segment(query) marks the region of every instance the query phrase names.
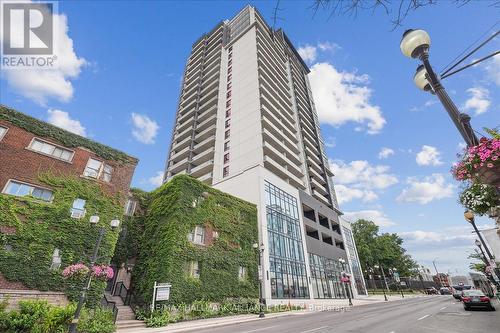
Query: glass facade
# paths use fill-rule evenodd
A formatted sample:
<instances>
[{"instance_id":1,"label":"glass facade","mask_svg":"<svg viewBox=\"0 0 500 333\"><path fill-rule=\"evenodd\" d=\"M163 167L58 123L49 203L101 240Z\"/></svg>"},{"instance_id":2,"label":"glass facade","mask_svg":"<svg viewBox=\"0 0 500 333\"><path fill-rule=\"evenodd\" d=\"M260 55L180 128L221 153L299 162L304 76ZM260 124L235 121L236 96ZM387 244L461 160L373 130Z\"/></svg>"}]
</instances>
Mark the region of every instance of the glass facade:
<instances>
[{"instance_id":1,"label":"glass facade","mask_svg":"<svg viewBox=\"0 0 500 333\"><path fill-rule=\"evenodd\" d=\"M301 233L297 200L296 198L273 185L265 181L267 224L269 243L269 251L271 286L271 292L272 298L278 299L287 298L309 298L309 293L305 261Z\"/></svg>"},{"instance_id":2,"label":"glass facade","mask_svg":"<svg viewBox=\"0 0 500 333\"><path fill-rule=\"evenodd\" d=\"M325 298L346 298L346 292L344 284L341 281L341 277L342 267L339 261L335 259L329 259L315 254L309 253L309 258L311 273L311 279L314 298L324 299Z\"/></svg>"},{"instance_id":3,"label":"glass facade","mask_svg":"<svg viewBox=\"0 0 500 333\"><path fill-rule=\"evenodd\" d=\"M356 249L354 245L353 235L351 230L343 226L343 230L345 238L347 250L351 264L352 268L352 273L357 290L359 294L366 294L366 290L363 281L363 277L360 264L357 255Z\"/></svg>"}]
</instances>

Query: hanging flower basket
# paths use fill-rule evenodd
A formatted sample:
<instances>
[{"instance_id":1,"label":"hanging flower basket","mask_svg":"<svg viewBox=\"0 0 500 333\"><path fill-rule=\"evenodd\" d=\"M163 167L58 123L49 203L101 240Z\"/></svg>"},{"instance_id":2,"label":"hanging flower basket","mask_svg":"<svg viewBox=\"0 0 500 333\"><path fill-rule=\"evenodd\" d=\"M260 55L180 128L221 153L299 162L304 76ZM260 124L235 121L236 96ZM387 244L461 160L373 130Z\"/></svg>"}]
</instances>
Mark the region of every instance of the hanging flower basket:
<instances>
[{"instance_id":1,"label":"hanging flower basket","mask_svg":"<svg viewBox=\"0 0 500 333\"><path fill-rule=\"evenodd\" d=\"M64 269L62 273L63 277L67 279L70 278L82 278L86 276L90 270L89 267L82 263L79 263L68 266ZM92 277L99 280L106 281L112 279L114 275L114 271L110 266L104 265L94 265L92 268Z\"/></svg>"},{"instance_id":2,"label":"hanging flower basket","mask_svg":"<svg viewBox=\"0 0 500 333\"><path fill-rule=\"evenodd\" d=\"M478 168L476 174L478 179L480 179L482 183L491 185L496 187L500 187L500 164L497 164L490 167L483 165L484 166Z\"/></svg>"}]
</instances>

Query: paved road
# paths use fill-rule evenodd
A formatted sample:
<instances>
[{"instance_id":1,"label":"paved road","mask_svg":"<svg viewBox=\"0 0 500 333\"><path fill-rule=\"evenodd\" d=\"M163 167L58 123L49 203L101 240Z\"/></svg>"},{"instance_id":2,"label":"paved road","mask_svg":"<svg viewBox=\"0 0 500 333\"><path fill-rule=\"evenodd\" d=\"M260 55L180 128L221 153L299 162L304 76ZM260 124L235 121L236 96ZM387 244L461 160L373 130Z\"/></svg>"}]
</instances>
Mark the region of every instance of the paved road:
<instances>
[{"instance_id":1,"label":"paved road","mask_svg":"<svg viewBox=\"0 0 500 333\"><path fill-rule=\"evenodd\" d=\"M500 332L500 305L496 302L497 311L465 311L461 303L457 301L451 296L427 296L416 298L409 298L399 301L366 305L353 308L346 312L330 312L326 311L274 318L214 328L196 329L196 333L261 333L270 332L277 333L281 332L292 333L319 333L330 332L341 333L345 332L368 333L453 333Z\"/></svg>"}]
</instances>

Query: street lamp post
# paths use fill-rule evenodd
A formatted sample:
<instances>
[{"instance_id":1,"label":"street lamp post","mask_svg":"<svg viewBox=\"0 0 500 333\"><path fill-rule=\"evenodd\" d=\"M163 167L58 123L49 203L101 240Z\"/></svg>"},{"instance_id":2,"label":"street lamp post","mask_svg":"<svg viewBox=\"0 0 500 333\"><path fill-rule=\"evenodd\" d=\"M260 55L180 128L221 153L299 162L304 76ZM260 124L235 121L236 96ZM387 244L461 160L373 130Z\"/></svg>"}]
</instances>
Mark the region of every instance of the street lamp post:
<instances>
[{"instance_id":1,"label":"street lamp post","mask_svg":"<svg viewBox=\"0 0 500 333\"><path fill-rule=\"evenodd\" d=\"M398 289L401 293L402 298L404 298L403 288L400 285L400 281L398 272L396 268L394 268L392 269L394 276L397 275L398 275L398 279L397 280L395 279L396 284Z\"/></svg>"},{"instance_id":2,"label":"street lamp post","mask_svg":"<svg viewBox=\"0 0 500 333\"><path fill-rule=\"evenodd\" d=\"M479 249L481 253L481 258L486 265L487 267L489 264L486 255L483 250L482 247L482 246L480 241L476 239L475 242L475 244Z\"/></svg>"},{"instance_id":3,"label":"street lamp post","mask_svg":"<svg viewBox=\"0 0 500 333\"><path fill-rule=\"evenodd\" d=\"M481 234L477 228L475 221L474 214L472 211L468 210L464 212L464 216L465 220L471 224L473 226L474 230L478 236L479 239L483 245L483 246L485 250L488 255L488 261L494 261L494 257L489 250Z\"/></svg>"},{"instance_id":4,"label":"street lamp post","mask_svg":"<svg viewBox=\"0 0 500 333\"><path fill-rule=\"evenodd\" d=\"M349 306L351 306L353 305L352 301L350 285L350 278L348 278L348 280L342 282L348 287L346 287L347 297L348 295ZM346 261L342 258L338 258L339 262L341 263L343 272L345 273L345 267ZM343 276L342 278L344 278Z\"/></svg>"},{"instance_id":5,"label":"street lamp post","mask_svg":"<svg viewBox=\"0 0 500 333\"><path fill-rule=\"evenodd\" d=\"M383 269L380 265L380 264L378 265L373 266L376 268L380 268L382 272L383 277L385 285L388 291L389 291L386 281L385 276ZM383 286L382 289L385 301L388 301L387 295L386 294L385 289Z\"/></svg>"},{"instance_id":6,"label":"street lamp post","mask_svg":"<svg viewBox=\"0 0 500 333\"><path fill-rule=\"evenodd\" d=\"M93 255L92 255L90 264L90 268L87 274L85 285L83 286L77 307L75 312L74 317L69 327L69 333L77 333L77 328L78 322L86 297L87 293L90 288L92 276L92 268L95 264L98 258L98 254L99 248L103 238L106 231L106 227L100 227L97 241L94 247ZM114 230L120 225L120 221L114 218L110 223L112 230ZM96 225L99 221L99 216L90 216L90 223Z\"/></svg>"},{"instance_id":7,"label":"street lamp post","mask_svg":"<svg viewBox=\"0 0 500 333\"><path fill-rule=\"evenodd\" d=\"M259 318L264 318L265 316L263 309L263 297L262 278L263 274L262 261L262 256L264 251L264 247L263 243L261 243L260 247L258 243L253 243L253 248L259 251L258 254L258 273L257 271L259 282ZM260 273L260 272L262 272L262 277Z\"/></svg>"},{"instance_id":8,"label":"street lamp post","mask_svg":"<svg viewBox=\"0 0 500 333\"><path fill-rule=\"evenodd\" d=\"M423 63L418 67L414 77L414 81L418 88L436 95L439 99L468 146L474 146L480 143L476 137L470 124L470 116L460 112L449 96L432 67L429 60L429 50L431 43L430 37L426 31L418 29L416 30L411 29L406 31L403 35L400 45L401 50L404 55L411 58L418 58Z\"/></svg>"}]
</instances>

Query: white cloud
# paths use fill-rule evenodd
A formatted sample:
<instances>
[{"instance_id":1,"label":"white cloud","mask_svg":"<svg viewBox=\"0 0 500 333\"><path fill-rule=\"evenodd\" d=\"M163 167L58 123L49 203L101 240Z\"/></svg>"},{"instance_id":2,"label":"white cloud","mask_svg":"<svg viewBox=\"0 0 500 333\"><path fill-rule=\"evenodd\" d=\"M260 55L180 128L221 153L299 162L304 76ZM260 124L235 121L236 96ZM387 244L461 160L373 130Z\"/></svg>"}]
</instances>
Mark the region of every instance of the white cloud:
<instances>
[{"instance_id":1,"label":"white cloud","mask_svg":"<svg viewBox=\"0 0 500 333\"><path fill-rule=\"evenodd\" d=\"M335 176L336 183L341 184L352 184L353 187L365 189L384 189L397 183L399 179L394 175L389 173L390 168L388 166L380 165L370 165L368 161L362 160L355 160L347 164L341 160L330 161L330 167Z\"/></svg>"},{"instance_id":2,"label":"white cloud","mask_svg":"<svg viewBox=\"0 0 500 333\"><path fill-rule=\"evenodd\" d=\"M336 142L334 137L328 137L326 141L325 139L324 145L329 148L334 148L336 146Z\"/></svg>"},{"instance_id":3,"label":"white cloud","mask_svg":"<svg viewBox=\"0 0 500 333\"><path fill-rule=\"evenodd\" d=\"M140 142L146 144L155 144L155 138L157 134L159 127L157 123L153 120L151 120L148 116L135 113L131 114L133 125L132 135Z\"/></svg>"},{"instance_id":4,"label":"white cloud","mask_svg":"<svg viewBox=\"0 0 500 333\"><path fill-rule=\"evenodd\" d=\"M376 225L384 227L392 226L396 224L388 218L384 212L377 210L360 210L362 211L345 212L343 217L349 221L354 222L359 219L363 219L373 221Z\"/></svg>"},{"instance_id":5,"label":"white cloud","mask_svg":"<svg viewBox=\"0 0 500 333\"><path fill-rule=\"evenodd\" d=\"M464 103L464 110L470 110L474 111L475 115L478 115L486 112L491 104L489 93L488 89L480 87L467 88L467 92L472 96Z\"/></svg>"},{"instance_id":6,"label":"white cloud","mask_svg":"<svg viewBox=\"0 0 500 333\"><path fill-rule=\"evenodd\" d=\"M423 105L414 107L411 108L410 111L415 112L419 112L436 104L437 102L437 100L433 99L431 100L427 100Z\"/></svg>"},{"instance_id":7,"label":"white cloud","mask_svg":"<svg viewBox=\"0 0 500 333\"><path fill-rule=\"evenodd\" d=\"M67 112L56 109L50 109L47 111L48 117L48 121L49 123L66 130L81 136L86 136L86 131L85 127L81 125L80 120L72 119Z\"/></svg>"},{"instance_id":8,"label":"white cloud","mask_svg":"<svg viewBox=\"0 0 500 333\"><path fill-rule=\"evenodd\" d=\"M430 166L428 165L437 166L443 164L443 163L440 159L440 153L437 149L436 147L431 146L423 145L421 151L416 154L416 163L421 166Z\"/></svg>"},{"instance_id":9,"label":"white cloud","mask_svg":"<svg viewBox=\"0 0 500 333\"><path fill-rule=\"evenodd\" d=\"M312 63L316 60L317 52L317 48L308 44L304 45L306 46L300 47L297 50L297 51L304 61Z\"/></svg>"},{"instance_id":10,"label":"white cloud","mask_svg":"<svg viewBox=\"0 0 500 333\"><path fill-rule=\"evenodd\" d=\"M162 185L163 184L164 172L162 171L157 171L155 176L149 177L147 180L148 183L156 187L158 187Z\"/></svg>"},{"instance_id":11,"label":"white cloud","mask_svg":"<svg viewBox=\"0 0 500 333\"><path fill-rule=\"evenodd\" d=\"M341 204L349 202L355 199L360 199L364 202L371 202L378 199L378 195L371 190L364 190L355 188L351 188L340 184L335 186L335 190L337 195L338 203Z\"/></svg>"},{"instance_id":12,"label":"white cloud","mask_svg":"<svg viewBox=\"0 0 500 333\"><path fill-rule=\"evenodd\" d=\"M350 122L354 122L360 124L359 129L366 127L367 133L372 134L380 132L386 123L379 106L371 105L370 100L372 89L367 86L369 79L368 75L359 75L355 72L340 72L329 63L316 63L311 68L311 72L309 77L317 111L321 123L337 126Z\"/></svg>"},{"instance_id":13,"label":"white cloud","mask_svg":"<svg viewBox=\"0 0 500 333\"><path fill-rule=\"evenodd\" d=\"M85 59L76 55L73 46L73 41L68 35L67 17L63 14L53 16L54 31L58 34L54 37L59 41L55 44L56 46L55 54L57 57L56 64L56 68L48 69L2 69L3 76L13 89L17 93L30 99L41 105L46 105L48 98L54 98L62 102L67 102L71 100L74 93L74 89L71 80L78 78L82 68L86 63Z\"/></svg>"},{"instance_id":14,"label":"white cloud","mask_svg":"<svg viewBox=\"0 0 500 333\"><path fill-rule=\"evenodd\" d=\"M492 81L497 85L500 86L500 55L496 55L494 58L484 64L486 65L483 67L487 74L488 78Z\"/></svg>"},{"instance_id":15,"label":"white cloud","mask_svg":"<svg viewBox=\"0 0 500 333\"><path fill-rule=\"evenodd\" d=\"M322 51L329 51L334 52L337 50L338 50L342 48L337 44L332 42L325 41L327 42L318 42L318 48Z\"/></svg>"},{"instance_id":16,"label":"white cloud","mask_svg":"<svg viewBox=\"0 0 500 333\"><path fill-rule=\"evenodd\" d=\"M441 174L432 174L431 176L425 177L421 180L413 177L408 178L407 183L409 186L403 190L396 200L400 202L416 202L422 204L426 204L432 201L452 197L453 195L453 185L445 183L445 177Z\"/></svg>"},{"instance_id":17,"label":"white cloud","mask_svg":"<svg viewBox=\"0 0 500 333\"><path fill-rule=\"evenodd\" d=\"M461 142L457 144L457 150L461 151L461 152L468 146L465 143Z\"/></svg>"},{"instance_id":18,"label":"white cloud","mask_svg":"<svg viewBox=\"0 0 500 333\"><path fill-rule=\"evenodd\" d=\"M379 159L383 159L387 158L395 153L393 149L385 147L383 147L379 153L378 156Z\"/></svg>"}]
</instances>

